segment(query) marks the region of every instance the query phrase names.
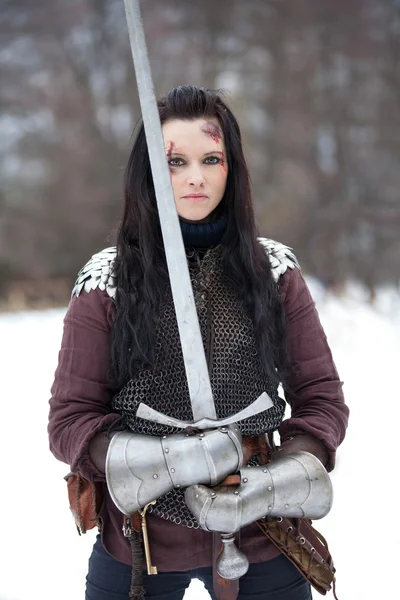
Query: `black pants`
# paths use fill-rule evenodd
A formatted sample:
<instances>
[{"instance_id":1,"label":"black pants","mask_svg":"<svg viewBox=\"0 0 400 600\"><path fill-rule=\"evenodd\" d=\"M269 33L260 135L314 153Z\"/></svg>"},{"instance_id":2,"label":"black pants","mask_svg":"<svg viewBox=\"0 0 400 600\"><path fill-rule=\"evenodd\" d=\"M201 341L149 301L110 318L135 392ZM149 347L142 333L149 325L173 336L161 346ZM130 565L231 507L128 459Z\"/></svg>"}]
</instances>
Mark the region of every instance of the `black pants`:
<instances>
[{"instance_id":1,"label":"black pants","mask_svg":"<svg viewBox=\"0 0 400 600\"><path fill-rule=\"evenodd\" d=\"M279 556L267 562L250 565L248 572L241 578L238 600L312 600L309 584L292 564L283 556ZM131 568L127 565L116 560L106 552L98 535L89 563L85 600L128 600L131 577ZM202 581L212 600L216 600L212 587L212 567L203 567L184 572L168 572L150 576L144 575L144 584L146 591L146 600L181 600L192 579L196 578Z\"/></svg>"}]
</instances>

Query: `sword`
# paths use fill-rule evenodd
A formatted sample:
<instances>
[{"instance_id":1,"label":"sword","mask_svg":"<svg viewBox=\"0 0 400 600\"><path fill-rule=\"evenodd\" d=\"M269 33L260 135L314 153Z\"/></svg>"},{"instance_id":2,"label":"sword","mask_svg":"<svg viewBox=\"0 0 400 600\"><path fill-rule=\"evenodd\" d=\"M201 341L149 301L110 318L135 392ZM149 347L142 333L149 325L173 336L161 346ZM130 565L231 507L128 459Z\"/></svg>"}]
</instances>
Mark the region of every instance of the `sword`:
<instances>
[{"instance_id":1,"label":"sword","mask_svg":"<svg viewBox=\"0 0 400 600\"><path fill-rule=\"evenodd\" d=\"M193 423L184 422L155 411L145 404L141 402L136 413L138 417L162 424L183 428L191 427L201 429L218 427L230 424L273 407L273 402L265 392L243 411L222 420L218 420L213 396L187 262L186 256L167 163L161 126L153 84L140 11L139 0L124 0L127 23L136 76L139 97L153 178L171 288L179 332L193 416Z\"/></svg>"}]
</instances>

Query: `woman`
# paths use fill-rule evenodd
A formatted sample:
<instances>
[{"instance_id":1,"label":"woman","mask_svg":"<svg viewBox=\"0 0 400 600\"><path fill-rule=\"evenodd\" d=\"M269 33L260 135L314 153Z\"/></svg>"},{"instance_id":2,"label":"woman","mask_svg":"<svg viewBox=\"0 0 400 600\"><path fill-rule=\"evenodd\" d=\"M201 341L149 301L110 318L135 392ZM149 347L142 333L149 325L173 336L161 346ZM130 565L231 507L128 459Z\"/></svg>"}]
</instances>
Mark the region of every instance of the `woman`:
<instances>
[{"instance_id":1,"label":"woman","mask_svg":"<svg viewBox=\"0 0 400 600\"><path fill-rule=\"evenodd\" d=\"M312 300L293 254L284 245L257 237L248 176L237 120L217 92L183 85L170 91L159 103L164 142L209 369L218 418L228 417L244 408L266 390L273 402L273 408L239 422L239 434L258 443L252 464L260 458L260 446L270 455L272 432L278 430L281 441L279 456L304 450L317 456L329 472L334 466L336 449L344 437L348 415L335 366ZM140 401L175 418L191 422L192 415L168 276L144 130L141 125L129 159L125 177L125 208L116 246L94 256L79 275L65 319L62 346L50 402L49 436L52 453L88 480L105 482L106 457L119 433L112 437L115 430L156 437L168 435L175 441L178 430L137 418L136 411ZM202 529L186 505L184 492L177 484L148 508L147 519L152 561L160 573L155 576L144 575L145 597L174 600L182 597L193 576L201 579L212 597L235 596L237 591L215 573L215 553L219 551L220 537ZM248 573L240 579L240 600L268 597L272 600L308 600L311 596L309 585L294 567L264 536L254 522L242 528L240 545L250 562ZM102 531L95 544L89 563L86 600L128 599L131 581L132 549L122 531L123 516L104 483L105 503L102 513ZM283 421L285 404L276 391L282 381L292 417ZM134 570L141 572L141 560L134 560ZM247 450L244 465L253 453Z\"/></svg>"}]
</instances>

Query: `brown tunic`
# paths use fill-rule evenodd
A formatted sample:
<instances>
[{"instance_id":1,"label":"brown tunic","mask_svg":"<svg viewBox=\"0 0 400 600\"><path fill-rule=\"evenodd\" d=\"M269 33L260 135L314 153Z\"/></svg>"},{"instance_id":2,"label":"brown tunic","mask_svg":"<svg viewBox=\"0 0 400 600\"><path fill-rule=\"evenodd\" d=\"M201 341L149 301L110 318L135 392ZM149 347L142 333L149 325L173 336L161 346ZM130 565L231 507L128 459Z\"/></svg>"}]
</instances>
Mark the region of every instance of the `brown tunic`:
<instances>
[{"instance_id":1,"label":"brown tunic","mask_svg":"<svg viewBox=\"0 0 400 600\"><path fill-rule=\"evenodd\" d=\"M91 461L88 450L89 443L97 432L106 430L120 415L110 412L110 400L113 393L108 377L110 365L110 337L114 308L113 300L106 293L97 289L72 298L64 320L64 331L57 370L51 392L49 426L50 449L58 459L70 465L71 471L80 473L89 480L104 481L105 477ZM344 438L348 417L348 409L344 402L342 388L322 326L305 281L298 269L288 269L280 281L280 293L286 312L289 353L296 373L288 383L293 394L286 393L286 399L291 406L291 417L283 422L278 431L282 440L298 433L308 433L323 441L329 453L328 471L334 467L336 449ZM148 518L149 538L151 542L152 561L160 571L181 571L212 565L212 535L200 529L188 529L150 514ZM121 532L123 518L107 492L103 514L103 543L110 554L123 563L131 564L130 545ZM241 548L252 564L275 558L278 552L259 530L255 523L241 530Z\"/></svg>"}]
</instances>

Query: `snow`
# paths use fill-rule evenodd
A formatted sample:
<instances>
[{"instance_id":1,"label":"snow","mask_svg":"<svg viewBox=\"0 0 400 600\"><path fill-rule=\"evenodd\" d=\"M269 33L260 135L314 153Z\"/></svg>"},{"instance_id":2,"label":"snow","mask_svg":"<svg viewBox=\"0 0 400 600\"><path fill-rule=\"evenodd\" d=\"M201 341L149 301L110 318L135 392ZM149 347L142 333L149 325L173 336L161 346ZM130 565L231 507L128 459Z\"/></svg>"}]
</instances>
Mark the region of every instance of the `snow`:
<instances>
[{"instance_id":1,"label":"snow","mask_svg":"<svg viewBox=\"0 0 400 600\"><path fill-rule=\"evenodd\" d=\"M351 283L340 298L327 295L315 281L308 280L341 377L345 382L344 390L352 414L346 439L338 451L337 466L332 474L335 496L333 509L324 520L315 524L328 541L337 569L337 594L341 600L393 598L393 579L397 549L397 531L393 520L397 512L397 494L395 461L400 414L398 386L391 382L400 366L400 295L393 289L380 290L373 308L368 304L363 289ZM48 451L47 424L49 391L56 365L65 309L48 311L0 315L3 418L0 445L2 488L0 504L2 518L0 556L1 571L0 600L67 600L83 598L87 561L95 535L93 531L78 537L67 503L66 485L63 479L69 467L57 461ZM200 582L194 581L186 594L186 600L208 598ZM320 595L313 591L314 599Z\"/></svg>"}]
</instances>

